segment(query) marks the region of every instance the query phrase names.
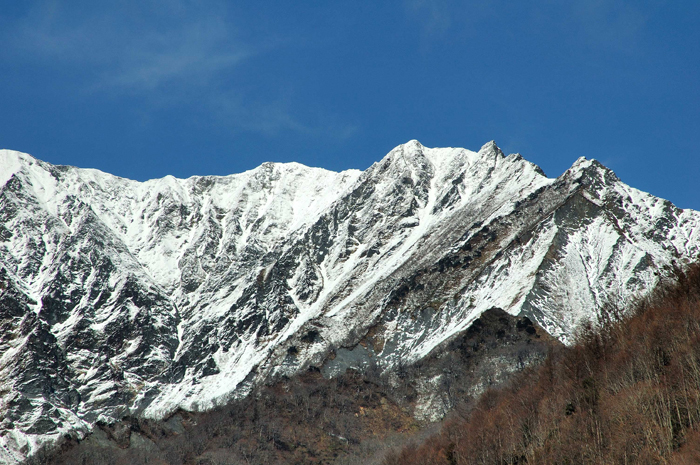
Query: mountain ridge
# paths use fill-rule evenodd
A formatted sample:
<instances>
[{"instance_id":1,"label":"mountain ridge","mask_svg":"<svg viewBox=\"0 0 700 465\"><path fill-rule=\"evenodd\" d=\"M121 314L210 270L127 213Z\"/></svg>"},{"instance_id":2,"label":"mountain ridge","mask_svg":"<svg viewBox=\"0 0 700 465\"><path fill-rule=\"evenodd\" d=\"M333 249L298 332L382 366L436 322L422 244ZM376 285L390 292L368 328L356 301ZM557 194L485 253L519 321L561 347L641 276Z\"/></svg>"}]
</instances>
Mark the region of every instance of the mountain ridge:
<instances>
[{"instance_id":1,"label":"mountain ridge","mask_svg":"<svg viewBox=\"0 0 700 465\"><path fill-rule=\"evenodd\" d=\"M0 272L3 277L3 324L15 328L0 340L0 379L5 386L1 407L12 420L0 442L21 460L43 441L52 441L64 434L85 435L96 421L114 421L129 413L161 419L177 408L204 410L246 395L256 384L318 365L327 377L375 362L384 372L402 362L418 360L444 341L466 329L484 310L494 307L531 318L555 337L566 342L582 319L590 318L608 299L631 300L649 290L673 268L696 259L700 250L700 215L626 186L598 161L579 159L562 176L548 179L540 169L517 154L507 156L491 141L476 152L455 148L426 148L415 140L399 146L367 170L336 172L294 164L267 164L241 174L221 177L162 178L139 183L92 170L55 166L15 152L0 151L0 212ZM26 383L11 380L23 357L39 357L37 376L52 388L41 393ZM371 332L371 345L358 344ZM41 350L29 343L40 340Z\"/></svg>"}]
</instances>

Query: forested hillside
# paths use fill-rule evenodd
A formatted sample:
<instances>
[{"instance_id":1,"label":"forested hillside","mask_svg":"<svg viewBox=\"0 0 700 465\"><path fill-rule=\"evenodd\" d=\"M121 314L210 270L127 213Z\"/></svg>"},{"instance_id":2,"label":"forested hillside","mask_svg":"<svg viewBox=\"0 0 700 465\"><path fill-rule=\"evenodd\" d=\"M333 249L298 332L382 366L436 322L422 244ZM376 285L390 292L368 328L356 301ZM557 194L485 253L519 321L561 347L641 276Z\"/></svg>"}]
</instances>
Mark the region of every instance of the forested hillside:
<instances>
[{"instance_id":1,"label":"forested hillside","mask_svg":"<svg viewBox=\"0 0 700 465\"><path fill-rule=\"evenodd\" d=\"M440 433L419 444L413 444L391 454L384 461L384 465L453 464L574 464L580 463L619 464L700 464L700 282L700 266L695 266L686 272L678 272L678 283L660 288L649 298L639 303L627 317L614 305L609 305L601 315L599 323L583 330L574 346L553 350L541 366L523 372L504 387L488 391L473 409L447 420Z\"/></svg>"}]
</instances>

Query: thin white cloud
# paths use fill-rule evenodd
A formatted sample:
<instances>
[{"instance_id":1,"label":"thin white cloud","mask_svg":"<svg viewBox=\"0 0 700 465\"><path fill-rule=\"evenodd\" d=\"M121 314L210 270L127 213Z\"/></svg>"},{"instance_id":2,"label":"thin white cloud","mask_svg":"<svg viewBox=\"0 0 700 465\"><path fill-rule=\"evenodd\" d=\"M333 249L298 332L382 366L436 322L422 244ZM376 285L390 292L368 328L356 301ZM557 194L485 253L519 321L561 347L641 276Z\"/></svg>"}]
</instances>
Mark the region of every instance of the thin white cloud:
<instances>
[{"instance_id":1,"label":"thin white cloud","mask_svg":"<svg viewBox=\"0 0 700 465\"><path fill-rule=\"evenodd\" d=\"M147 35L137 38L138 42L116 56L113 68L101 76L101 85L121 87L138 90L151 90L174 81L183 81L198 85L206 85L210 79L226 71L230 71L241 62L257 53L252 47L236 43L230 44L227 32L222 24L212 24L208 21L184 27L180 30L161 34Z\"/></svg>"},{"instance_id":2,"label":"thin white cloud","mask_svg":"<svg viewBox=\"0 0 700 465\"><path fill-rule=\"evenodd\" d=\"M640 7L621 0L582 0L570 4L572 18L577 24L585 38L591 45L614 51L625 52L636 52L644 28L649 18L648 13L644 13Z\"/></svg>"},{"instance_id":3,"label":"thin white cloud","mask_svg":"<svg viewBox=\"0 0 700 465\"><path fill-rule=\"evenodd\" d=\"M315 124L300 120L294 105L279 96L281 89L250 89L234 83L237 76L245 75L250 61L286 45L284 41L268 35L255 37L245 23L232 16L225 2L215 1L202 2L142 0L108 7L98 2L88 9L54 1L42 1L35 4L24 17L16 20L0 32L0 42L6 44L5 51L0 50L0 57L37 64L48 69L75 70L75 91L118 98L124 93L143 100L144 107L156 110L184 105L195 105L201 110L199 118L210 118L209 124L225 125L232 131L251 131L271 135L286 131L318 135L338 133L344 135L352 133L346 125L326 127L321 117Z\"/></svg>"},{"instance_id":4,"label":"thin white cloud","mask_svg":"<svg viewBox=\"0 0 700 465\"><path fill-rule=\"evenodd\" d=\"M443 38L457 30L468 28L473 28L476 23L487 18L497 17L499 10L507 6L500 0L471 0L467 1L453 0L403 0L404 9L410 20L418 25L418 29L424 41Z\"/></svg>"},{"instance_id":5,"label":"thin white cloud","mask_svg":"<svg viewBox=\"0 0 700 465\"><path fill-rule=\"evenodd\" d=\"M340 120L334 114L318 111L309 116L311 120L302 122L297 118L291 117L294 113L294 105L292 99L284 93L266 101L248 101L235 92L229 92L220 95L208 103L216 115L220 125L225 128L232 127L269 135L274 135L286 130L314 137L329 137L339 141L347 140L354 135L360 129L356 126Z\"/></svg>"},{"instance_id":6,"label":"thin white cloud","mask_svg":"<svg viewBox=\"0 0 700 465\"><path fill-rule=\"evenodd\" d=\"M202 85L220 73L231 70L238 64L263 49L246 44L236 38L236 32L231 24L216 16L192 9L186 14L171 14L161 11L156 15L135 20L123 9L101 10L82 12L60 6L54 2L45 2L33 9L28 16L17 24L8 39L14 49L21 52L21 59L47 62L54 65L79 65L91 67L92 87L119 87L134 91L152 91L162 85L176 83Z\"/></svg>"},{"instance_id":7,"label":"thin white cloud","mask_svg":"<svg viewBox=\"0 0 700 465\"><path fill-rule=\"evenodd\" d=\"M540 0L520 7L524 15L518 19L529 28L554 28L568 35L570 39L601 49L615 52L632 53L636 51L652 10L661 4L666 0L651 0L635 4L622 0L579 0L571 2L563 2L559 0ZM497 21L500 16L510 15L513 5L502 0L471 0L467 2L452 0L404 0L403 4L410 20L416 23L423 39L429 42L454 35L456 31L471 30L482 20Z\"/></svg>"},{"instance_id":8,"label":"thin white cloud","mask_svg":"<svg viewBox=\"0 0 700 465\"><path fill-rule=\"evenodd\" d=\"M452 16L453 6L444 0L405 0L404 5L407 10L418 22L420 26L422 34L429 36L436 35L440 35L448 31L452 24Z\"/></svg>"}]
</instances>

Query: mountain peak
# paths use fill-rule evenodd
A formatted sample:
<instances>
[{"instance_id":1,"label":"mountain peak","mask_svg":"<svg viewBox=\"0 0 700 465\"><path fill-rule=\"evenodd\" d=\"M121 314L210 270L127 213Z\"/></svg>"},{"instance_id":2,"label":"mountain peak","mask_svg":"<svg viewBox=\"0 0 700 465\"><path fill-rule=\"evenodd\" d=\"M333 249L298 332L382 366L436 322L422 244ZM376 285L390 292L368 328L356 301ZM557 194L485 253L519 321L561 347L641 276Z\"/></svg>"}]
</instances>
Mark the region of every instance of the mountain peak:
<instances>
[{"instance_id":1,"label":"mountain peak","mask_svg":"<svg viewBox=\"0 0 700 465\"><path fill-rule=\"evenodd\" d=\"M421 150L424 146L418 140L414 139L410 140L404 144L402 144L403 146L408 148L412 148L416 150Z\"/></svg>"},{"instance_id":2,"label":"mountain peak","mask_svg":"<svg viewBox=\"0 0 700 465\"><path fill-rule=\"evenodd\" d=\"M399 154L402 156L408 156L421 158L424 154L426 147L421 144L418 140L413 139L403 144L397 146L389 152L385 158L391 158L392 155Z\"/></svg>"},{"instance_id":3,"label":"mountain peak","mask_svg":"<svg viewBox=\"0 0 700 465\"><path fill-rule=\"evenodd\" d=\"M619 179L613 171L595 159L588 159L582 156L578 158L566 172L575 177L598 178L603 182L607 181L609 183L619 181Z\"/></svg>"},{"instance_id":4,"label":"mountain peak","mask_svg":"<svg viewBox=\"0 0 700 465\"><path fill-rule=\"evenodd\" d=\"M6 182L16 173L26 167L35 164L38 160L28 154L11 150L2 149L0 152L0 187L5 185Z\"/></svg>"},{"instance_id":5,"label":"mountain peak","mask_svg":"<svg viewBox=\"0 0 700 465\"><path fill-rule=\"evenodd\" d=\"M98 171L78 169L64 170L15 152L0 152L0 173L8 178L18 171L16 189L0 189L0 271L3 285L34 305L16 306L0 288L0 326L12 329L0 332L0 385L0 417L8 419L15 442L0 434L0 462L17 462L5 449L24 457L32 445L89 430L98 420L117 421L125 412L161 419L178 408L201 411L232 398L246 396L261 383L315 367L327 375L372 365L385 372L420 358L469 327L484 312L494 307L526 316L563 341L610 296L631 299L648 291L664 272L664 264L697 256L700 248L700 213L686 211L682 221L655 199L623 185L592 161L580 158L560 182L539 175L537 168L517 155L505 157L493 140L476 152L460 148L428 148L413 139L399 146L363 173L352 171L336 173L294 164L268 164L239 175L127 182ZM16 344L35 329L44 331L43 346ZM594 208L577 195L576 183L585 184L583 195L596 201L603 192L607 199ZM37 398L33 379L40 379L52 397ZM41 312L27 320L33 306L41 306Z\"/></svg>"},{"instance_id":6,"label":"mountain peak","mask_svg":"<svg viewBox=\"0 0 700 465\"><path fill-rule=\"evenodd\" d=\"M501 157L505 156L501 149L499 148L493 139L482 146L478 153L483 154L492 154L497 155Z\"/></svg>"}]
</instances>

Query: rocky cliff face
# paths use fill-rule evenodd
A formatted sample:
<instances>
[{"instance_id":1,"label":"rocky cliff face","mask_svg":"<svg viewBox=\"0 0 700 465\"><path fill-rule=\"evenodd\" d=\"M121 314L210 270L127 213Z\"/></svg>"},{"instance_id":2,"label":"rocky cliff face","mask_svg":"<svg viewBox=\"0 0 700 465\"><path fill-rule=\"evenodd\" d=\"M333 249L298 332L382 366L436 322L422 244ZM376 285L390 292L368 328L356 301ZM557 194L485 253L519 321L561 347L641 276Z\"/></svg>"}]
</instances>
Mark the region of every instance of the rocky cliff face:
<instances>
[{"instance_id":1,"label":"rocky cliff face","mask_svg":"<svg viewBox=\"0 0 700 465\"><path fill-rule=\"evenodd\" d=\"M398 147L367 170L336 173L295 164L266 164L242 174L223 177L166 178L139 183L92 170L50 165L18 152L0 151L0 462L18 462L44 443L87 433L98 420L110 423L126 415L163 419L176 409L205 410L246 395L257 384L317 366L327 378L357 367L387 372L423 359L435 348L462 333L486 310L497 307L535 322L565 343L578 325L611 300L622 303L644 294L675 267L696 259L700 253L700 214L628 187L597 161L580 159L560 177L552 179L518 155L506 156L491 142L477 152L451 148L427 148L413 141Z\"/></svg>"}]
</instances>

